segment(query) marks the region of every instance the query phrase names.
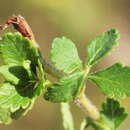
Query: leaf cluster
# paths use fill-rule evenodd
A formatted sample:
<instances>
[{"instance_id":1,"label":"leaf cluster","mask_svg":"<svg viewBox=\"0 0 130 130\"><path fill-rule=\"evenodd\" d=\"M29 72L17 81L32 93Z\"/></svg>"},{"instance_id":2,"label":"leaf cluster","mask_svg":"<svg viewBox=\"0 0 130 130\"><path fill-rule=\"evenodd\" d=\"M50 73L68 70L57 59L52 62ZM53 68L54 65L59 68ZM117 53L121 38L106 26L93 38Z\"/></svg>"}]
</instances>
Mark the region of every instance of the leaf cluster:
<instances>
[{"instance_id":1,"label":"leaf cluster","mask_svg":"<svg viewBox=\"0 0 130 130\"><path fill-rule=\"evenodd\" d=\"M4 61L4 65L0 66L0 74L4 77L5 81L1 84L0 89L0 122L7 124L27 113L32 107L34 102L39 95L44 92L43 96L46 100L57 103L74 101L81 93L85 86L87 80L90 80L96 84L107 97L115 97L122 98L126 96L130 96L130 66L124 66L120 63L116 63L113 65L103 70L98 71L89 73L91 68L101 59L106 55L110 53L113 48L118 45L117 41L119 38L119 33L115 28L101 34L89 42L86 51L87 57L84 65L78 55L77 49L74 43L69 39L65 37L59 38L55 38L52 43L52 46L50 54L50 60L56 69L63 73L65 75L57 80L57 82L53 82L48 85L46 85L48 81L45 77L44 68L43 64L41 60L41 56L39 48L33 46L32 41L22 36L18 33L8 33L3 36L0 46L1 55ZM119 102L115 100L110 98L107 102L103 104L102 110L100 114L101 120L103 124L94 121L90 118L87 119L89 125L91 125L97 130L102 128L104 130L115 130L125 118L127 114L124 112L124 108L120 107Z\"/></svg>"},{"instance_id":2,"label":"leaf cluster","mask_svg":"<svg viewBox=\"0 0 130 130\"><path fill-rule=\"evenodd\" d=\"M37 70L41 71L41 64L39 60L39 54L37 49L33 47L31 41L26 38L25 38L18 33L11 34L13 33L9 33L4 35L2 40L1 43L0 50L1 48L1 54L5 64L0 67L0 74L4 77L4 81L0 86L0 122L3 123L8 124L12 122L13 120L17 119L23 115L24 115L31 109L36 98L42 92L38 92L43 90L45 86L44 83L45 81L44 76L39 77L37 72L39 71ZM42 76L44 73L43 71L39 73L43 73Z\"/></svg>"}]
</instances>

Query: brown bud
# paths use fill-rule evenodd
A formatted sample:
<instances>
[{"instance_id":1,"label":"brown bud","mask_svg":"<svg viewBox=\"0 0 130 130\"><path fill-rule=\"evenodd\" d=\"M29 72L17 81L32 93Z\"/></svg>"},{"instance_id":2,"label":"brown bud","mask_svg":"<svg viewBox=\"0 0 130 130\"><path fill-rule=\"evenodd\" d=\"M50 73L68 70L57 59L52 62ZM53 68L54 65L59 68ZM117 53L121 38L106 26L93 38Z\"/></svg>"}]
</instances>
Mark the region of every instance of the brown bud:
<instances>
[{"instance_id":1,"label":"brown bud","mask_svg":"<svg viewBox=\"0 0 130 130\"><path fill-rule=\"evenodd\" d=\"M20 32L24 37L28 37L31 41L32 40L34 45L38 47L37 43L35 41L34 35L30 27L24 18L20 15L16 16L13 16L9 17L4 25L0 25L0 30L5 30L8 26L12 24L16 30Z\"/></svg>"}]
</instances>

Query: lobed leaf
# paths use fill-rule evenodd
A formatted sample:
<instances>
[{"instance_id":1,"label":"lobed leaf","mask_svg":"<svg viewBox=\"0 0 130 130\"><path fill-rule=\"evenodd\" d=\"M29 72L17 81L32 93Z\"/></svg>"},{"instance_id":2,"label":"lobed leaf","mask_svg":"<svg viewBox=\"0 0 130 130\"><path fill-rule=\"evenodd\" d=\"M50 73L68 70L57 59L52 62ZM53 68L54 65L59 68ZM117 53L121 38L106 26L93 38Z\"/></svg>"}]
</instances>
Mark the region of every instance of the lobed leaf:
<instances>
[{"instance_id":1,"label":"lobed leaf","mask_svg":"<svg viewBox=\"0 0 130 130\"><path fill-rule=\"evenodd\" d=\"M24 37L19 33L8 33L4 35L1 42L1 51L5 64L11 64L15 65L24 66L22 65L26 62L24 61L30 60L32 65L33 65L33 66L37 64L38 52L37 48L34 48L32 45L31 41L28 39Z\"/></svg>"},{"instance_id":2,"label":"lobed leaf","mask_svg":"<svg viewBox=\"0 0 130 130\"><path fill-rule=\"evenodd\" d=\"M32 108L33 104L33 102L30 104L25 108L20 108L16 111L15 112L11 112L9 108L0 107L0 123L9 124L13 121L18 119L23 116Z\"/></svg>"},{"instance_id":3,"label":"lobed leaf","mask_svg":"<svg viewBox=\"0 0 130 130\"><path fill-rule=\"evenodd\" d=\"M87 48L87 52L88 56L87 65L90 66L94 65L97 61L110 52L113 47L113 46L117 45L117 42L116 42L119 38L119 33L116 29L112 29L108 31L103 33L90 41L88 46Z\"/></svg>"},{"instance_id":4,"label":"lobed leaf","mask_svg":"<svg viewBox=\"0 0 130 130\"><path fill-rule=\"evenodd\" d=\"M22 36L18 33L10 33L5 35L2 41L1 48L2 55L6 64L8 64L0 67L0 73L5 79L5 83L3 83L0 87L0 123L10 124L14 119L15 120L24 115L31 109L35 99L39 96L45 87L45 83L44 74L41 62L40 62L38 49L33 47L30 41Z\"/></svg>"},{"instance_id":5,"label":"lobed leaf","mask_svg":"<svg viewBox=\"0 0 130 130\"><path fill-rule=\"evenodd\" d=\"M8 124L22 116L26 114L32 107L33 103L36 98L36 97L40 95L42 90L45 88L43 80L42 82L41 80L37 86L35 86L35 83L29 83L24 86L18 86L20 85L15 86L9 83L4 83L4 84L0 86L0 123L3 123Z\"/></svg>"},{"instance_id":6,"label":"lobed leaf","mask_svg":"<svg viewBox=\"0 0 130 130\"><path fill-rule=\"evenodd\" d=\"M29 107L28 106L33 102L32 92L28 93L26 91L26 87L28 86L23 86L25 87L21 88L17 86L17 88L11 84L9 83L5 83L0 86L0 122L3 123L10 123L12 118L13 117L11 117L13 113L15 113L21 109L25 109Z\"/></svg>"},{"instance_id":7,"label":"lobed leaf","mask_svg":"<svg viewBox=\"0 0 130 130\"><path fill-rule=\"evenodd\" d=\"M21 66L8 65L4 65L0 67L0 73L5 79L5 80L10 82L16 85L20 82L21 79L25 81L25 80L29 80L29 78L28 74L25 69Z\"/></svg>"},{"instance_id":8,"label":"lobed leaf","mask_svg":"<svg viewBox=\"0 0 130 130\"><path fill-rule=\"evenodd\" d=\"M82 72L79 72L75 73L71 75L64 77L57 83L54 84L50 87L48 87L44 95L44 97L45 99L50 101L53 102L66 102L74 100L74 99L78 94L79 93L82 86L84 82L84 73Z\"/></svg>"},{"instance_id":9,"label":"lobed leaf","mask_svg":"<svg viewBox=\"0 0 130 130\"><path fill-rule=\"evenodd\" d=\"M123 66L122 64L118 63L115 64L108 68L104 70L102 70L98 72L96 72L88 76L88 78L92 80L94 82L95 82L98 87L100 87L103 93L108 96L116 96L120 98L122 98L126 96L124 95L130 96L130 67L128 66Z\"/></svg>"},{"instance_id":10,"label":"lobed leaf","mask_svg":"<svg viewBox=\"0 0 130 130\"><path fill-rule=\"evenodd\" d=\"M0 66L0 73L6 80L7 81L12 82L14 84L18 84L18 83L20 79L18 78L9 71L9 68L14 67L11 65L2 65L4 66Z\"/></svg>"},{"instance_id":11,"label":"lobed leaf","mask_svg":"<svg viewBox=\"0 0 130 130\"><path fill-rule=\"evenodd\" d=\"M125 111L125 109L124 108L120 106L120 104L117 100L110 98L109 97L105 103L103 103L102 108L102 110L100 112L100 121L92 120L92 119L88 117L87 119L86 117L86 126L89 127L87 126L91 126L96 130L117 130L117 129L126 118L128 115Z\"/></svg>"},{"instance_id":12,"label":"lobed leaf","mask_svg":"<svg viewBox=\"0 0 130 130\"><path fill-rule=\"evenodd\" d=\"M81 61L78 55L77 49L72 41L64 37L60 38L58 38L54 39L53 44L52 42L52 47L51 51L50 56L51 61L54 63L56 68L66 73L70 73L76 70L80 70L82 67Z\"/></svg>"},{"instance_id":13,"label":"lobed leaf","mask_svg":"<svg viewBox=\"0 0 130 130\"><path fill-rule=\"evenodd\" d=\"M102 106L101 115L101 120L105 123L113 130L113 129L117 129L120 125L126 118L128 115L125 111L125 110L124 108L120 106L120 104L117 100L109 98L108 98L106 102L106 104L105 102Z\"/></svg>"}]
</instances>

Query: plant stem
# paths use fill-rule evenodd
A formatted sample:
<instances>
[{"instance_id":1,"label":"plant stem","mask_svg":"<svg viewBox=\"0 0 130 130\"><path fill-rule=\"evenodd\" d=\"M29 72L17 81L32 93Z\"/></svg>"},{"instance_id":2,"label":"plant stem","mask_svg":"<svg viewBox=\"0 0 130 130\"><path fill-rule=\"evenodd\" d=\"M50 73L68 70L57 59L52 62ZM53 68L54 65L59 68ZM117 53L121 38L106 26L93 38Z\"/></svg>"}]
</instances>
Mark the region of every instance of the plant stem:
<instances>
[{"instance_id":1,"label":"plant stem","mask_svg":"<svg viewBox=\"0 0 130 130\"><path fill-rule=\"evenodd\" d=\"M72 115L70 110L70 106L69 103L61 103L61 112L62 114L63 126L65 130L74 130L73 116Z\"/></svg>"},{"instance_id":2,"label":"plant stem","mask_svg":"<svg viewBox=\"0 0 130 130\"><path fill-rule=\"evenodd\" d=\"M55 68L55 66L50 63L41 55L40 59L41 57L41 63L42 61L43 68L46 73L50 74L56 78L58 78L58 79L64 76L64 74L60 71ZM39 51L39 53L40 53L40 52Z\"/></svg>"},{"instance_id":3,"label":"plant stem","mask_svg":"<svg viewBox=\"0 0 130 130\"><path fill-rule=\"evenodd\" d=\"M99 120L100 118L100 114L97 108L88 98L85 94L85 90L86 86L83 86L79 95L75 100L76 105L81 109L87 114L89 113L90 117L94 120ZM87 65L87 68L86 66L84 71L86 75L85 74L85 78L88 74L90 69Z\"/></svg>"},{"instance_id":4,"label":"plant stem","mask_svg":"<svg viewBox=\"0 0 130 130\"><path fill-rule=\"evenodd\" d=\"M75 100L76 105L87 114L89 113L90 117L94 120L99 120L100 118L100 114L97 108L89 99L85 94L85 90L86 86L83 86L79 95ZM90 69L87 65L84 70L85 74L86 74L85 77L87 76L90 70Z\"/></svg>"},{"instance_id":5,"label":"plant stem","mask_svg":"<svg viewBox=\"0 0 130 130\"><path fill-rule=\"evenodd\" d=\"M95 105L93 105L91 101L84 95L86 94L82 94L82 96L80 96L77 98L76 98L75 102L77 106L83 110L86 114L89 113L90 117L94 120L99 120L100 116L100 115Z\"/></svg>"}]
</instances>

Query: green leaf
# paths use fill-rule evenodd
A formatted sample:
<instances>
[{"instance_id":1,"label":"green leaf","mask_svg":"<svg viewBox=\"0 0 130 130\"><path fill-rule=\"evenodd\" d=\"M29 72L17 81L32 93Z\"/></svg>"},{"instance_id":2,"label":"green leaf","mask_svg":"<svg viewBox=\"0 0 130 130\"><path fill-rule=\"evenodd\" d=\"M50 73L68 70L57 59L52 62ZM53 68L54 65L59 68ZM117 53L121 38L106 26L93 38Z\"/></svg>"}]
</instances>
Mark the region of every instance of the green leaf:
<instances>
[{"instance_id":1,"label":"green leaf","mask_svg":"<svg viewBox=\"0 0 130 130\"><path fill-rule=\"evenodd\" d=\"M15 86L10 83L4 83L4 84L0 86L0 123L3 123L8 124L22 116L26 114L32 107L34 101L41 93L45 87L45 81L42 76L40 81L35 81L34 79L30 79L26 71L23 67L19 66L4 65L2 69L4 68L6 70L2 72L5 77L6 81L8 80L9 81L15 83ZM16 83L15 79L18 79ZM7 74L6 72L7 70Z\"/></svg>"},{"instance_id":2,"label":"green leaf","mask_svg":"<svg viewBox=\"0 0 130 130\"><path fill-rule=\"evenodd\" d=\"M113 129L117 129L120 125L126 118L128 115L125 111L126 110L122 107L121 107L119 102L114 99L108 98L106 104L105 102L102 106L101 115L101 120L105 123L113 130Z\"/></svg>"},{"instance_id":3,"label":"green leaf","mask_svg":"<svg viewBox=\"0 0 130 130\"><path fill-rule=\"evenodd\" d=\"M28 39L24 37L19 33L8 33L4 35L1 42L1 50L4 61L7 64L12 64L16 65L23 66L23 64L24 64L26 60L30 60L32 64L37 64L37 59L38 51L36 47L35 49L32 45L32 41L31 41Z\"/></svg>"},{"instance_id":4,"label":"green leaf","mask_svg":"<svg viewBox=\"0 0 130 130\"><path fill-rule=\"evenodd\" d=\"M32 107L34 101L41 93L45 87L45 80L41 80L36 82L37 81L29 80L28 78L22 79L24 78L20 79L17 85L15 85L15 86L9 83L4 83L4 84L0 86L0 123L3 123L8 124L26 114ZM20 74L19 75L20 77Z\"/></svg>"},{"instance_id":5,"label":"green leaf","mask_svg":"<svg viewBox=\"0 0 130 130\"><path fill-rule=\"evenodd\" d=\"M2 109L4 108L0 108L0 123L9 124L12 122L12 119L10 115L11 115L11 114L9 110L10 109L4 109L6 108Z\"/></svg>"},{"instance_id":6,"label":"green leaf","mask_svg":"<svg viewBox=\"0 0 130 130\"><path fill-rule=\"evenodd\" d=\"M10 82L16 85L20 82L21 79L25 81L25 80L29 80L28 74L24 68L20 66L8 65L3 65L5 66L1 66L0 69L0 73L5 79L5 80Z\"/></svg>"},{"instance_id":7,"label":"green leaf","mask_svg":"<svg viewBox=\"0 0 130 130\"><path fill-rule=\"evenodd\" d=\"M94 65L97 61L110 52L113 47L113 46L117 45L117 42L116 42L119 38L119 33L116 29L112 29L108 31L103 33L90 41L88 46L87 49L88 56L87 65L90 66Z\"/></svg>"},{"instance_id":8,"label":"green leaf","mask_svg":"<svg viewBox=\"0 0 130 130\"><path fill-rule=\"evenodd\" d=\"M0 73L5 79L5 83L2 83L4 84L0 86L0 123L10 124L13 120L15 120L24 115L31 109L33 104L35 100L42 92L45 87L45 80L42 65L39 58L40 58L39 50L33 46L31 41L25 38L18 33L7 33L3 38L1 45L1 50L4 60L7 65L1 66L0 69Z\"/></svg>"},{"instance_id":9,"label":"green leaf","mask_svg":"<svg viewBox=\"0 0 130 130\"><path fill-rule=\"evenodd\" d=\"M44 95L44 97L45 99L50 101L53 102L66 102L74 100L74 98L78 95L80 91L83 86L82 86L84 82L84 73L82 72L79 72L75 73L66 77L63 77L59 82L59 83L54 84L50 87L48 87Z\"/></svg>"},{"instance_id":10,"label":"green leaf","mask_svg":"<svg viewBox=\"0 0 130 130\"><path fill-rule=\"evenodd\" d=\"M13 121L18 119L23 116L31 109L32 109L33 103L32 101L32 103L27 106L29 107L24 108L20 108L16 111L15 112L11 112L9 108L6 108L0 107L0 125L1 123L5 124L9 124Z\"/></svg>"},{"instance_id":11,"label":"green leaf","mask_svg":"<svg viewBox=\"0 0 130 130\"><path fill-rule=\"evenodd\" d=\"M0 74L8 81L13 83L14 84L18 84L19 80L19 79L8 70L12 67L14 66L10 65L3 65L5 66L0 66Z\"/></svg>"},{"instance_id":12,"label":"green leaf","mask_svg":"<svg viewBox=\"0 0 130 130\"><path fill-rule=\"evenodd\" d=\"M34 101L41 93L45 87L44 73L42 73L41 79L39 81L36 79L30 79L30 78L27 72L24 68L20 66L10 65L5 65L0 68L0 73L5 77L6 81L12 82L10 83L4 83L4 84L0 86L0 123L8 124L26 114L32 107ZM39 73L41 73L42 69L38 67L38 69L40 69ZM12 83L16 84L15 85L15 86L11 84Z\"/></svg>"},{"instance_id":13,"label":"green leaf","mask_svg":"<svg viewBox=\"0 0 130 130\"><path fill-rule=\"evenodd\" d=\"M52 42L52 47L51 51L50 56L51 61L54 63L56 68L66 73L70 73L76 70L78 70L82 68L81 60L80 59L77 52L77 49L72 41L64 37L60 38L58 38L54 39L53 44Z\"/></svg>"},{"instance_id":14,"label":"green leaf","mask_svg":"<svg viewBox=\"0 0 130 130\"><path fill-rule=\"evenodd\" d=\"M130 68L129 66L125 66L121 65L123 64L117 63L108 68L104 70L102 70L98 72L96 72L88 76L88 78L92 80L92 81L96 83L96 85L100 87L103 93L108 96L116 96L120 98L122 98L126 96L124 95L130 96Z\"/></svg>"},{"instance_id":15,"label":"green leaf","mask_svg":"<svg viewBox=\"0 0 130 130\"><path fill-rule=\"evenodd\" d=\"M20 114L21 113L22 115L24 111L25 113L25 109L26 111L30 105L31 104L32 104L34 100L33 95L33 91L27 92L25 91L27 91L27 87L30 87L34 85L32 84L27 85L29 86L25 86L21 88L21 86L13 86L12 84L8 83L4 83L4 84L0 86L0 121L1 123L5 123L6 124L11 123L12 120L12 116L14 116L13 118L17 118Z\"/></svg>"},{"instance_id":16,"label":"green leaf","mask_svg":"<svg viewBox=\"0 0 130 130\"><path fill-rule=\"evenodd\" d=\"M74 130L74 126L73 119L70 109L69 103L61 103L61 109L63 124L63 126L65 130Z\"/></svg>"},{"instance_id":17,"label":"green leaf","mask_svg":"<svg viewBox=\"0 0 130 130\"><path fill-rule=\"evenodd\" d=\"M95 121L97 120L92 120L92 119L88 117L86 121L86 126L89 127L87 126L91 126L96 130L117 130L117 129L126 118L128 115L125 111L125 109L124 108L120 106L120 104L117 100L110 98L109 97L105 103L103 103L102 108L102 110L100 112L100 122L99 120Z\"/></svg>"},{"instance_id":18,"label":"green leaf","mask_svg":"<svg viewBox=\"0 0 130 130\"><path fill-rule=\"evenodd\" d=\"M28 87L30 86L25 86L21 88L21 85L20 87L16 86L16 87L9 83L5 83L1 86L0 87L0 105L1 107L10 108L12 112L20 108L20 107L24 108L24 107L26 108L32 99L32 92L26 92L27 87ZM28 84L31 85L33 84Z\"/></svg>"}]
</instances>

